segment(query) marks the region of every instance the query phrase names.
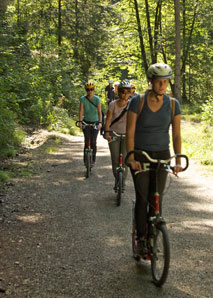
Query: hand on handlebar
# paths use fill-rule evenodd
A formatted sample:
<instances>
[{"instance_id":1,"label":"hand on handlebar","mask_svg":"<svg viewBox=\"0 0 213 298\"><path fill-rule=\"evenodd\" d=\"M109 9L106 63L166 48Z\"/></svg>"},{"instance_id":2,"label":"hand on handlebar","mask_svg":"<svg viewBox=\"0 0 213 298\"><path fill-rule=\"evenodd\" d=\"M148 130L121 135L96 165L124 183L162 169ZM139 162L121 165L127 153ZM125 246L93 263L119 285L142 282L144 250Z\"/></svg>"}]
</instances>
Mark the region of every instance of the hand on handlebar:
<instances>
[{"instance_id":1,"label":"hand on handlebar","mask_svg":"<svg viewBox=\"0 0 213 298\"><path fill-rule=\"evenodd\" d=\"M102 123L99 123L97 127L97 128L99 132L102 127Z\"/></svg>"},{"instance_id":2,"label":"hand on handlebar","mask_svg":"<svg viewBox=\"0 0 213 298\"><path fill-rule=\"evenodd\" d=\"M128 163L132 170L135 170L139 172L143 172L142 171L141 163L139 161L131 160L133 161L129 161Z\"/></svg>"},{"instance_id":3,"label":"hand on handlebar","mask_svg":"<svg viewBox=\"0 0 213 298\"><path fill-rule=\"evenodd\" d=\"M79 127L82 131L83 127L82 121L79 121Z\"/></svg>"},{"instance_id":4,"label":"hand on handlebar","mask_svg":"<svg viewBox=\"0 0 213 298\"><path fill-rule=\"evenodd\" d=\"M109 133L106 132L104 136L104 137L108 142L109 144L112 140L112 138Z\"/></svg>"},{"instance_id":5,"label":"hand on handlebar","mask_svg":"<svg viewBox=\"0 0 213 298\"><path fill-rule=\"evenodd\" d=\"M173 169L173 174L176 176L178 176L178 173L183 171L183 167L179 164L178 164L174 166Z\"/></svg>"}]
</instances>

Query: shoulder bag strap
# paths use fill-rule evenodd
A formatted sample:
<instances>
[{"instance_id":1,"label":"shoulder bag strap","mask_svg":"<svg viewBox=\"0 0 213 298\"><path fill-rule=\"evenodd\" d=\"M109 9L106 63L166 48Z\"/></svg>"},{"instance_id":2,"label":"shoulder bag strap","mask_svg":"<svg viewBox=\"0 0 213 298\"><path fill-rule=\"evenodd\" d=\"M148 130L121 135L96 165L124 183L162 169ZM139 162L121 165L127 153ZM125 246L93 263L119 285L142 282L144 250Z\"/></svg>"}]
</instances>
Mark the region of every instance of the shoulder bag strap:
<instances>
[{"instance_id":1,"label":"shoulder bag strap","mask_svg":"<svg viewBox=\"0 0 213 298\"><path fill-rule=\"evenodd\" d=\"M87 96L84 97L91 103L91 104L97 108L97 105L96 105L91 101L87 98Z\"/></svg>"},{"instance_id":2,"label":"shoulder bag strap","mask_svg":"<svg viewBox=\"0 0 213 298\"><path fill-rule=\"evenodd\" d=\"M122 118L125 113L126 113L128 104L127 104L118 117L113 120L110 125L110 127L115 123Z\"/></svg>"}]
</instances>

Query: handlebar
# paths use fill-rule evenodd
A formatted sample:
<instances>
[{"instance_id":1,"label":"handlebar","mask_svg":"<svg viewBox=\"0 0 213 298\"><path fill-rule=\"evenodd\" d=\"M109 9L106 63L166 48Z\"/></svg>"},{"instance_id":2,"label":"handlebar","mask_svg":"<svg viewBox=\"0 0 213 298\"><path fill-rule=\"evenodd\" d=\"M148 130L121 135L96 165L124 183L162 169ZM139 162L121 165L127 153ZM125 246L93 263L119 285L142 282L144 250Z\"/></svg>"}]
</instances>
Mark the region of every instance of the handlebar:
<instances>
[{"instance_id":1,"label":"handlebar","mask_svg":"<svg viewBox=\"0 0 213 298\"><path fill-rule=\"evenodd\" d=\"M117 137L124 137L127 135L125 134L119 134L117 133L113 130L105 130L104 133L104 139L105 137L105 133L108 133L113 134Z\"/></svg>"},{"instance_id":2,"label":"handlebar","mask_svg":"<svg viewBox=\"0 0 213 298\"><path fill-rule=\"evenodd\" d=\"M97 129L97 124L96 123L90 124L87 123L83 121L76 121L75 124L79 129L80 127L80 123L82 123L82 128L85 128L87 126L93 127L93 128Z\"/></svg>"},{"instance_id":3,"label":"handlebar","mask_svg":"<svg viewBox=\"0 0 213 298\"><path fill-rule=\"evenodd\" d=\"M184 158L186 160L186 164L182 171L184 171L188 168L189 164L189 161L187 156L183 154L176 154L172 156L166 160L156 159L154 159L149 156L147 152L138 150L134 150L127 153L125 160L125 164L130 167L130 165L128 161L128 159L130 155L135 153L139 153L145 157L149 162L154 163L168 165L171 160L178 157L180 158Z\"/></svg>"}]
</instances>

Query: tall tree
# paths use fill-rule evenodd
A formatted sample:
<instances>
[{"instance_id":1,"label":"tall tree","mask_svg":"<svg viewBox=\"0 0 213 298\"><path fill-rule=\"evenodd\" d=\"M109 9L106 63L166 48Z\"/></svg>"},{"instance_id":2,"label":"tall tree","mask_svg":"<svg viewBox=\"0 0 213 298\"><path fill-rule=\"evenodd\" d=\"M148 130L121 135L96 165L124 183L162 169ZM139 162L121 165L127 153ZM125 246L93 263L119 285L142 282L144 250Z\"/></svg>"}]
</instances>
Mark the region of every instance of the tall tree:
<instances>
[{"instance_id":1,"label":"tall tree","mask_svg":"<svg viewBox=\"0 0 213 298\"><path fill-rule=\"evenodd\" d=\"M181 67L180 62L181 64L181 46L180 27L180 5L179 0L174 0L175 16L175 29L176 33L175 44L176 53L175 62L175 81L174 92L174 96L181 101Z\"/></svg>"},{"instance_id":2,"label":"tall tree","mask_svg":"<svg viewBox=\"0 0 213 298\"><path fill-rule=\"evenodd\" d=\"M62 38L62 28L61 13L61 0L58 0L58 43L59 47L61 46Z\"/></svg>"},{"instance_id":3,"label":"tall tree","mask_svg":"<svg viewBox=\"0 0 213 298\"><path fill-rule=\"evenodd\" d=\"M189 34L188 39L187 41L186 32L186 25L187 27L186 20L187 16L186 15L186 4L185 0L183 0L183 17L182 15L183 21L183 46L182 65L181 71L182 77L182 96L184 101L188 100L187 99L186 90L186 63L189 55L190 45L191 47L193 33L196 19L197 15L197 10L199 2L199 0L196 0L196 2L194 6L193 18L192 21L191 26L189 29Z\"/></svg>"},{"instance_id":4,"label":"tall tree","mask_svg":"<svg viewBox=\"0 0 213 298\"><path fill-rule=\"evenodd\" d=\"M5 0L1 0L0 3L0 15L2 15L6 12L7 8L7 1Z\"/></svg>"},{"instance_id":5,"label":"tall tree","mask_svg":"<svg viewBox=\"0 0 213 298\"><path fill-rule=\"evenodd\" d=\"M144 44L142 31L141 26L140 17L139 15L138 4L137 0L134 0L135 11L137 22L138 34L140 42L141 56L143 60L144 64L144 67L147 72L148 66L147 61L145 48Z\"/></svg>"}]
</instances>

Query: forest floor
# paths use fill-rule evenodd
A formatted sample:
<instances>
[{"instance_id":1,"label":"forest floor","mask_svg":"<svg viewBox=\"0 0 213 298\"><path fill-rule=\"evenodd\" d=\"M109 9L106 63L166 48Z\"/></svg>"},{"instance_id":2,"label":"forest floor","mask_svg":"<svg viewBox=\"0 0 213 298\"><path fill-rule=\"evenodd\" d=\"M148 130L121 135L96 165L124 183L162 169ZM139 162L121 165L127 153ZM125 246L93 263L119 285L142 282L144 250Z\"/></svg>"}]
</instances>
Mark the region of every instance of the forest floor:
<instances>
[{"instance_id":1,"label":"forest floor","mask_svg":"<svg viewBox=\"0 0 213 298\"><path fill-rule=\"evenodd\" d=\"M199 164L190 159L190 168L177 177L169 176L164 198L163 214L167 222L171 248L171 261L168 279L163 288L156 288L151 281L150 265L139 264L132 258L131 245L131 210L134 191L131 175L128 175L126 190L120 207L116 206L109 152L107 142L99 135L98 140L97 162L89 179L84 178L85 171L82 160L83 136L69 136L40 130L29 135L27 149L20 155L4 164L5 169L13 169L15 176L6 183L6 187L0 190L0 297L21 298L63 298L68 297L111 298L164 297L181 298L188 297L205 298L213 296L213 255L212 251L213 235L213 178L208 175Z\"/></svg>"}]
</instances>

